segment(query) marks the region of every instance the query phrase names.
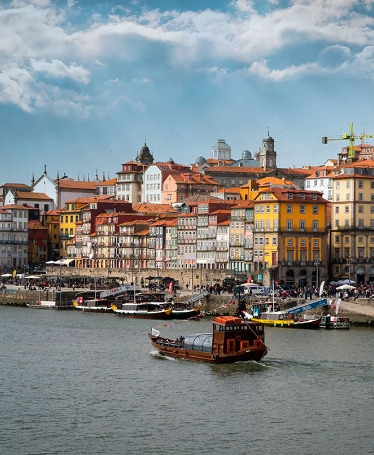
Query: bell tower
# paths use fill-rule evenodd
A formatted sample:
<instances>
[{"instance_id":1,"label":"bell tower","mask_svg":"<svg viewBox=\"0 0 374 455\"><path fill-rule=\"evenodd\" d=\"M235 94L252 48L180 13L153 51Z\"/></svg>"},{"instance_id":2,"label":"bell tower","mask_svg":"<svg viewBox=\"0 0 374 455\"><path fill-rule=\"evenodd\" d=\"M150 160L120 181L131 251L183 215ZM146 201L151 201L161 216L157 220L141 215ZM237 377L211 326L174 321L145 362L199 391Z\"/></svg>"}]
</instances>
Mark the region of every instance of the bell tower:
<instances>
[{"instance_id":1,"label":"bell tower","mask_svg":"<svg viewBox=\"0 0 374 455\"><path fill-rule=\"evenodd\" d=\"M262 140L262 148L255 155L255 159L259 161L260 165L265 171L274 169L277 167L276 160L277 155L274 149L274 139L270 136L268 130L268 136Z\"/></svg>"}]
</instances>

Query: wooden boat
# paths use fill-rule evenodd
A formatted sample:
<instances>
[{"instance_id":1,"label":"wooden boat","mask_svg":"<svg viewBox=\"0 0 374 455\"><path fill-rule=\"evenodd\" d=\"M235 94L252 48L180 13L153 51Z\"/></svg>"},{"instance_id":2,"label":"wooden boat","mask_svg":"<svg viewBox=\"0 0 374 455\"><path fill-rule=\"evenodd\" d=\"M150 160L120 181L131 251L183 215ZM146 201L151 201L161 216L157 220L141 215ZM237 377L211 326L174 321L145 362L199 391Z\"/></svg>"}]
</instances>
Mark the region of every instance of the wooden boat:
<instances>
[{"instance_id":1,"label":"wooden boat","mask_svg":"<svg viewBox=\"0 0 374 455\"><path fill-rule=\"evenodd\" d=\"M214 363L231 363L241 361L259 361L266 355L268 350L265 345L264 332L264 325L232 316L224 316L222 317L216 317L213 322L213 333L208 333L192 334L185 337L180 337L175 340L161 337L159 331L153 329L149 336L152 346L158 350L160 354L171 357Z\"/></svg>"},{"instance_id":2,"label":"wooden boat","mask_svg":"<svg viewBox=\"0 0 374 455\"><path fill-rule=\"evenodd\" d=\"M196 306L196 307L187 303L181 302L176 302L173 306L172 318L178 319L182 319L195 318L195 317L200 315L201 306Z\"/></svg>"},{"instance_id":3,"label":"wooden boat","mask_svg":"<svg viewBox=\"0 0 374 455\"><path fill-rule=\"evenodd\" d=\"M332 316L328 315L322 317L320 327L324 329L350 329L350 321L349 317L336 316Z\"/></svg>"},{"instance_id":4,"label":"wooden boat","mask_svg":"<svg viewBox=\"0 0 374 455\"><path fill-rule=\"evenodd\" d=\"M111 306L115 314L122 317L134 318L153 319L170 319L172 316L173 308L169 306L165 303L153 302L148 302L144 303L124 303L119 309L114 303Z\"/></svg>"}]
</instances>

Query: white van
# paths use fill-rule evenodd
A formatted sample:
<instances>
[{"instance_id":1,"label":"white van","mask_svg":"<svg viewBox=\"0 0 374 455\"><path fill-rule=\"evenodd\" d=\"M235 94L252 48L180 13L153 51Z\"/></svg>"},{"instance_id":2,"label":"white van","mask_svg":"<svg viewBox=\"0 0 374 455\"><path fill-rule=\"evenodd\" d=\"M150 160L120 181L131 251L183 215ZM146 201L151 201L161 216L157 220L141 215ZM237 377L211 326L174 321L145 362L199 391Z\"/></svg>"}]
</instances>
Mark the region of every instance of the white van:
<instances>
[{"instance_id":1,"label":"white van","mask_svg":"<svg viewBox=\"0 0 374 455\"><path fill-rule=\"evenodd\" d=\"M245 294L254 295L267 295L269 290L268 287L262 286L256 284L250 283L244 283L236 287L240 287L241 291Z\"/></svg>"}]
</instances>

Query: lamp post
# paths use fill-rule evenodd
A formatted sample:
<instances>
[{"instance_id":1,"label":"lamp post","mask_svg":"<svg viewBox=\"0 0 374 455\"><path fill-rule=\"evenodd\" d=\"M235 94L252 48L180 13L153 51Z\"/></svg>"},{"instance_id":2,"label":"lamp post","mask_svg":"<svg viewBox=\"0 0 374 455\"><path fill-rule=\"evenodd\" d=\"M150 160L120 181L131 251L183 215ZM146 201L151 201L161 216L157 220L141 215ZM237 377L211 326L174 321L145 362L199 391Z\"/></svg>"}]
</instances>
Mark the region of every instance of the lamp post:
<instances>
[{"instance_id":1,"label":"lamp post","mask_svg":"<svg viewBox=\"0 0 374 455\"><path fill-rule=\"evenodd\" d=\"M316 267L316 287L318 290L319 278L319 269L318 269L320 261L319 262L319 257L317 254L315 257L315 263L314 263Z\"/></svg>"},{"instance_id":2,"label":"lamp post","mask_svg":"<svg viewBox=\"0 0 374 455\"><path fill-rule=\"evenodd\" d=\"M348 255L347 259L348 271L348 278L349 282L348 284L352 283L351 282L350 275L351 275L350 273L351 259Z\"/></svg>"}]
</instances>

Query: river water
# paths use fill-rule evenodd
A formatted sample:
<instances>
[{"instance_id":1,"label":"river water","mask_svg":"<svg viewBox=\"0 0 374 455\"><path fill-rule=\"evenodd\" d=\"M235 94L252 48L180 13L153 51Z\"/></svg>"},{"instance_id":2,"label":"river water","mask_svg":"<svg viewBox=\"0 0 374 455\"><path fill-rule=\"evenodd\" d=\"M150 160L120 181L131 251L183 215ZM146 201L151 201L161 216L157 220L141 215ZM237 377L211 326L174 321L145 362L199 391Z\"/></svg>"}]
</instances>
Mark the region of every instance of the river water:
<instances>
[{"instance_id":1,"label":"river water","mask_svg":"<svg viewBox=\"0 0 374 455\"><path fill-rule=\"evenodd\" d=\"M214 365L162 358L152 350L147 334L152 325L159 328L164 335L174 337L191 333L211 331L211 320L171 322L171 327L163 326L162 321L131 320L109 315L63 311L0 307L1 340L0 425L0 453L6 455L85 454L158 454L236 454L374 454L373 420L374 408L374 329L353 328L349 331L306 331L266 328L266 341L271 351L261 363L246 362L229 365Z\"/></svg>"}]
</instances>

